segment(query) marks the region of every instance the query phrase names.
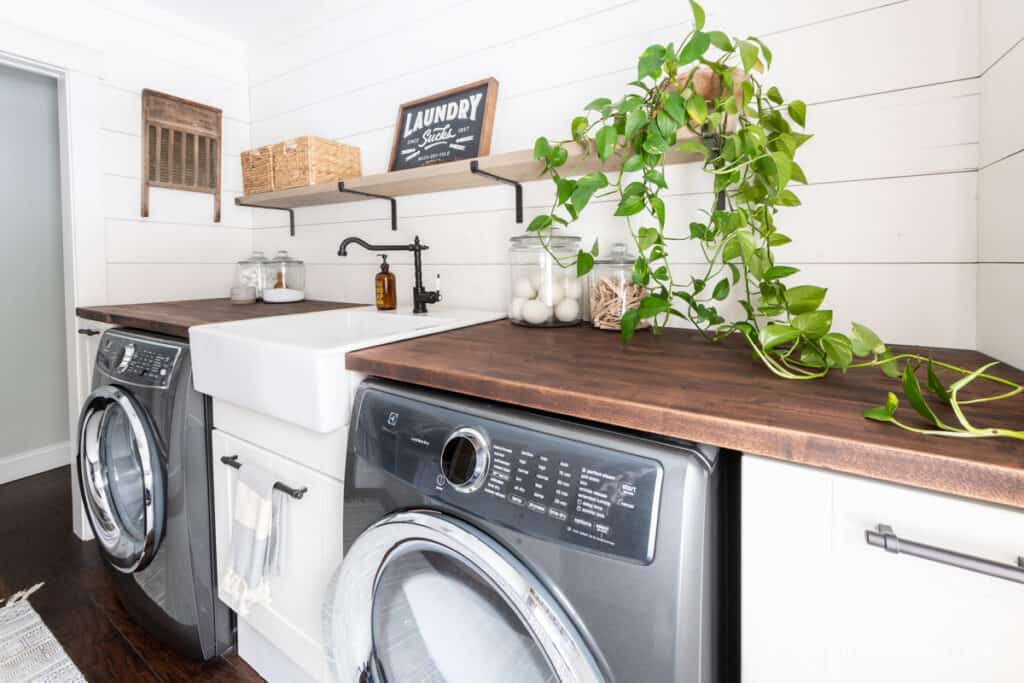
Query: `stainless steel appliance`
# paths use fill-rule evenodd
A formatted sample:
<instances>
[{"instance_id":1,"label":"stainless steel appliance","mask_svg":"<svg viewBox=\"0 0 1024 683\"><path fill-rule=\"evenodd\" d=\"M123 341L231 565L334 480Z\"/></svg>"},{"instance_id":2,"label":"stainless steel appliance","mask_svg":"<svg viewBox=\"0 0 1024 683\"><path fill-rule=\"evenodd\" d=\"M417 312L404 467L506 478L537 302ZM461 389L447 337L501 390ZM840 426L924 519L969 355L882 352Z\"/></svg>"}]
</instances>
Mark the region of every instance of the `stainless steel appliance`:
<instances>
[{"instance_id":1,"label":"stainless steel appliance","mask_svg":"<svg viewBox=\"0 0 1024 683\"><path fill-rule=\"evenodd\" d=\"M113 576L122 603L140 625L183 654L196 659L208 659L221 654L234 644L233 614L217 599L208 426L210 410L208 399L193 389L188 343L183 340L120 329L107 331L100 341L93 379L93 391L84 403L79 422L78 473L83 502L101 554Z\"/></svg>"},{"instance_id":2,"label":"stainless steel appliance","mask_svg":"<svg viewBox=\"0 0 1024 683\"><path fill-rule=\"evenodd\" d=\"M329 589L325 609L325 640L332 670L338 681L445 681L449 683L510 681L714 683L730 679L726 642L735 595L723 555L729 543L725 509L732 461L713 448L658 440L443 393L372 380L358 389L349 436L343 527L344 560Z\"/></svg>"}]
</instances>

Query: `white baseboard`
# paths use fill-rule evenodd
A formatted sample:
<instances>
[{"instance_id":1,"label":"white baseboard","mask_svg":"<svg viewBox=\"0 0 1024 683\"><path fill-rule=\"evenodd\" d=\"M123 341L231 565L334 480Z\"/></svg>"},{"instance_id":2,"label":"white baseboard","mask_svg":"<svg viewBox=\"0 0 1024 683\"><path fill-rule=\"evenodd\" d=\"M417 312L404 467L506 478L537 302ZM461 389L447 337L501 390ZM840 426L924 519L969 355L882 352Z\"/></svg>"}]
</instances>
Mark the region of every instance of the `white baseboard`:
<instances>
[{"instance_id":1,"label":"white baseboard","mask_svg":"<svg viewBox=\"0 0 1024 683\"><path fill-rule=\"evenodd\" d=\"M0 457L0 485L64 466L69 464L71 459L71 445L69 441L48 445L40 448Z\"/></svg>"}]
</instances>

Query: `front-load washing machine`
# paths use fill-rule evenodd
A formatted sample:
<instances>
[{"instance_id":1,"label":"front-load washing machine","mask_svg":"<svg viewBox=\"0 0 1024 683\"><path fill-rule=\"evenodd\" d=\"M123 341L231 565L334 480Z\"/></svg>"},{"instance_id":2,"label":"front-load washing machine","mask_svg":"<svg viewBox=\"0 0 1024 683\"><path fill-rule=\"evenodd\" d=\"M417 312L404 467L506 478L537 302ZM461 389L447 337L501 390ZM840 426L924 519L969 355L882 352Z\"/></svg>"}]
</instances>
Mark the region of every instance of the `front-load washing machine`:
<instances>
[{"instance_id":1,"label":"front-load washing machine","mask_svg":"<svg viewBox=\"0 0 1024 683\"><path fill-rule=\"evenodd\" d=\"M100 340L93 378L93 391L84 403L79 421L78 476L83 503L101 554L112 575L123 606L142 627L189 658L205 660L222 654L234 644L233 614L217 597L215 568L209 435L209 400L193 388L189 347L185 340L115 328L106 332Z\"/></svg>"},{"instance_id":2,"label":"front-load washing machine","mask_svg":"<svg viewBox=\"0 0 1024 683\"><path fill-rule=\"evenodd\" d=\"M588 683L717 683L731 678L729 645L736 586L723 559L730 541L726 510L732 460L715 449L631 434L444 393L370 379L360 387L354 404L347 455L343 528L344 560L329 588L324 609L325 641L332 672L338 681L468 683L553 681Z\"/></svg>"}]
</instances>

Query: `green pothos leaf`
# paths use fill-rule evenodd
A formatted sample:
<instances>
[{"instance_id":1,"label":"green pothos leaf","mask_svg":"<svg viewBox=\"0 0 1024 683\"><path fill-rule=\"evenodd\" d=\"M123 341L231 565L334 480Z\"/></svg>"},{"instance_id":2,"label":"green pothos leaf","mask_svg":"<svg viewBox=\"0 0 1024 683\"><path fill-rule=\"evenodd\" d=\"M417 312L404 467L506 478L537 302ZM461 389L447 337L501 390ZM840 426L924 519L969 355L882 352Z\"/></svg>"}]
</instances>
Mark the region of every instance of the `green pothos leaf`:
<instances>
[{"instance_id":1,"label":"green pothos leaf","mask_svg":"<svg viewBox=\"0 0 1024 683\"><path fill-rule=\"evenodd\" d=\"M636 327L640 319L638 309L630 309L624 313L620 321L621 329L621 337L624 343L630 341L634 335Z\"/></svg>"},{"instance_id":2,"label":"green pothos leaf","mask_svg":"<svg viewBox=\"0 0 1024 683\"><path fill-rule=\"evenodd\" d=\"M589 252L580 250L577 255L576 269L577 273L577 277L582 277L592 270L594 262L594 256Z\"/></svg>"},{"instance_id":3,"label":"green pothos leaf","mask_svg":"<svg viewBox=\"0 0 1024 683\"><path fill-rule=\"evenodd\" d=\"M933 411L924 398L917 378L915 369L911 363L906 363L903 370L902 379L903 392L915 410L924 418L936 426L943 427L942 423Z\"/></svg>"},{"instance_id":4,"label":"green pothos leaf","mask_svg":"<svg viewBox=\"0 0 1024 683\"><path fill-rule=\"evenodd\" d=\"M929 358L927 365L927 387L941 402L947 405L951 402L949 393L944 385L938 377L935 371L933 359Z\"/></svg>"},{"instance_id":5,"label":"green pothos leaf","mask_svg":"<svg viewBox=\"0 0 1024 683\"><path fill-rule=\"evenodd\" d=\"M699 31L704 28L705 20L705 13L702 7L694 0L690 0L690 4L694 20L694 25L696 30Z\"/></svg>"},{"instance_id":6,"label":"green pothos leaf","mask_svg":"<svg viewBox=\"0 0 1024 683\"><path fill-rule=\"evenodd\" d=\"M899 404L898 397L890 391L887 396L887 400L885 405L867 410L863 414L865 418L882 422L893 422L895 412Z\"/></svg>"}]
</instances>

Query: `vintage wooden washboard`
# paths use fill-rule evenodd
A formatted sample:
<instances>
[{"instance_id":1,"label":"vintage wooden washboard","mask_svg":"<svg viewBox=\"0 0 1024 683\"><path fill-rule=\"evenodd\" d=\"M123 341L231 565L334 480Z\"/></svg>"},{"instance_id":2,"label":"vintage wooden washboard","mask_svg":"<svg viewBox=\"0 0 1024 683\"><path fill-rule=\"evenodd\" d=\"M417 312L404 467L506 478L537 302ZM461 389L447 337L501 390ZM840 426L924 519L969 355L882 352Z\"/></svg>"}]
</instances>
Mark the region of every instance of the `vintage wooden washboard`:
<instances>
[{"instance_id":1,"label":"vintage wooden washboard","mask_svg":"<svg viewBox=\"0 0 1024 683\"><path fill-rule=\"evenodd\" d=\"M147 89L142 93L142 181L141 214L144 218L149 216L149 187L156 187L212 194L214 201L214 222L220 222L221 204L221 187L222 111L217 108Z\"/></svg>"}]
</instances>

